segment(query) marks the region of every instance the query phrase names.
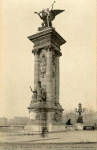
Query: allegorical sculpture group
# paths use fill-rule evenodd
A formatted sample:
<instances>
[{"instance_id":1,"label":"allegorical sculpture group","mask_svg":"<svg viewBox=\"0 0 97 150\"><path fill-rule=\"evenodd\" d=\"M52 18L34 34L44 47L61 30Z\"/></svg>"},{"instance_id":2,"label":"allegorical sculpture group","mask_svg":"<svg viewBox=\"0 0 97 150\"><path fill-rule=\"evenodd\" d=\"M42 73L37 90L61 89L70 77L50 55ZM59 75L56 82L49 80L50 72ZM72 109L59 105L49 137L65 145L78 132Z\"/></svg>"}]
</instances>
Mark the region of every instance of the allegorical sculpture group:
<instances>
[{"instance_id":1,"label":"allegorical sculpture group","mask_svg":"<svg viewBox=\"0 0 97 150\"><path fill-rule=\"evenodd\" d=\"M55 18L55 16L59 14L65 10L53 10L53 6L55 2L54 0L54 3L50 6L52 6L51 11L49 8L45 9L44 9L38 13L39 12L33 12L37 14L38 14L41 19L43 20L42 27L46 26L44 27L50 27L48 26L52 27L52 22Z\"/></svg>"},{"instance_id":2,"label":"allegorical sculpture group","mask_svg":"<svg viewBox=\"0 0 97 150\"><path fill-rule=\"evenodd\" d=\"M33 92L32 99L32 103L41 102L46 102L46 94L44 90L41 85L41 82L39 80L38 83L37 88L33 91L31 87L30 87L32 94Z\"/></svg>"}]
</instances>

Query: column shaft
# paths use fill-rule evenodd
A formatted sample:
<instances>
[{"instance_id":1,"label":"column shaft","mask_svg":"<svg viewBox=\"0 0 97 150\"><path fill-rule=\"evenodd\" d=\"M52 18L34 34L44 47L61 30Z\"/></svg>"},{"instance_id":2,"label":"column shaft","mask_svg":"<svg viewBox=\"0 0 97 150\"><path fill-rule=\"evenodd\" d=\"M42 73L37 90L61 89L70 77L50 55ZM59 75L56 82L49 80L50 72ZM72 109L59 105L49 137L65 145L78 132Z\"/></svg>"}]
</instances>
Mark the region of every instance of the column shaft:
<instances>
[{"instance_id":1,"label":"column shaft","mask_svg":"<svg viewBox=\"0 0 97 150\"><path fill-rule=\"evenodd\" d=\"M52 52L48 47L47 54L47 64L46 77L46 85L47 99L47 104L51 104L52 100Z\"/></svg>"},{"instance_id":2,"label":"column shaft","mask_svg":"<svg viewBox=\"0 0 97 150\"><path fill-rule=\"evenodd\" d=\"M34 91L37 87L37 86L39 79L39 56L36 52L35 54L34 59Z\"/></svg>"},{"instance_id":3,"label":"column shaft","mask_svg":"<svg viewBox=\"0 0 97 150\"><path fill-rule=\"evenodd\" d=\"M59 56L57 56L56 59L56 103L59 103Z\"/></svg>"}]
</instances>

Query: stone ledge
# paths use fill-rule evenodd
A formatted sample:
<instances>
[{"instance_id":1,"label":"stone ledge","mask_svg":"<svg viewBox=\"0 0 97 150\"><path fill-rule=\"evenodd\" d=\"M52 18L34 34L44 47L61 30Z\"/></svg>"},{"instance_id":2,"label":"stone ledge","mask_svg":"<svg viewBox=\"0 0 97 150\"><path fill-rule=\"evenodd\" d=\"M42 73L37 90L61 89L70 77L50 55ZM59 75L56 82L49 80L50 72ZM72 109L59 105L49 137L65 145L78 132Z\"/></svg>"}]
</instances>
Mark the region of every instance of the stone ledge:
<instances>
[{"instance_id":1,"label":"stone ledge","mask_svg":"<svg viewBox=\"0 0 97 150\"><path fill-rule=\"evenodd\" d=\"M45 39L45 37L49 35L50 37L50 39L54 39L57 40L60 46L65 43L67 42L54 30L54 29L50 27L48 27L43 30L35 34L28 37L28 39L34 43L34 45L37 41L38 39L39 42L44 39ZM43 44L43 43L42 42L42 44Z\"/></svg>"}]
</instances>

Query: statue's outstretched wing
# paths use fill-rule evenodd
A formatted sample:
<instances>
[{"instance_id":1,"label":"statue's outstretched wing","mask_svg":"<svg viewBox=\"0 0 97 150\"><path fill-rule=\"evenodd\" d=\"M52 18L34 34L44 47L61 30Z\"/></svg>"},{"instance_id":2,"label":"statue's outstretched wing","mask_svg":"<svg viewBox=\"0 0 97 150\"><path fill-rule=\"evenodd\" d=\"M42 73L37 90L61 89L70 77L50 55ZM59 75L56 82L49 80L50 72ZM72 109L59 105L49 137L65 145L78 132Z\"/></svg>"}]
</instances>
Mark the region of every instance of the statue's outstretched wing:
<instances>
[{"instance_id":1,"label":"statue's outstretched wing","mask_svg":"<svg viewBox=\"0 0 97 150\"><path fill-rule=\"evenodd\" d=\"M55 16L63 12L64 11L66 10L51 10L50 13L50 17L52 22L54 20Z\"/></svg>"}]
</instances>

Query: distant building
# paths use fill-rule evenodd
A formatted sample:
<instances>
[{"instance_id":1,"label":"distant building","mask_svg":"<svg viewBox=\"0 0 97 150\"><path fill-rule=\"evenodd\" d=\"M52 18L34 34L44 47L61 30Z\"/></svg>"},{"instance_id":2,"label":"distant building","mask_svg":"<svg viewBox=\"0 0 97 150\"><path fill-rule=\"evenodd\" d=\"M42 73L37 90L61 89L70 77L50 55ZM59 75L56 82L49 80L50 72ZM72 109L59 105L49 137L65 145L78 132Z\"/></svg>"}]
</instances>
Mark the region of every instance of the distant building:
<instances>
[{"instance_id":1,"label":"distant building","mask_svg":"<svg viewBox=\"0 0 97 150\"><path fill-rule=\"evenodd\" d=\"M5 125L7 125L7 118L3 118L5 117L1 118L0 119L0 126Z\"/></svg>"}]
</instances>

